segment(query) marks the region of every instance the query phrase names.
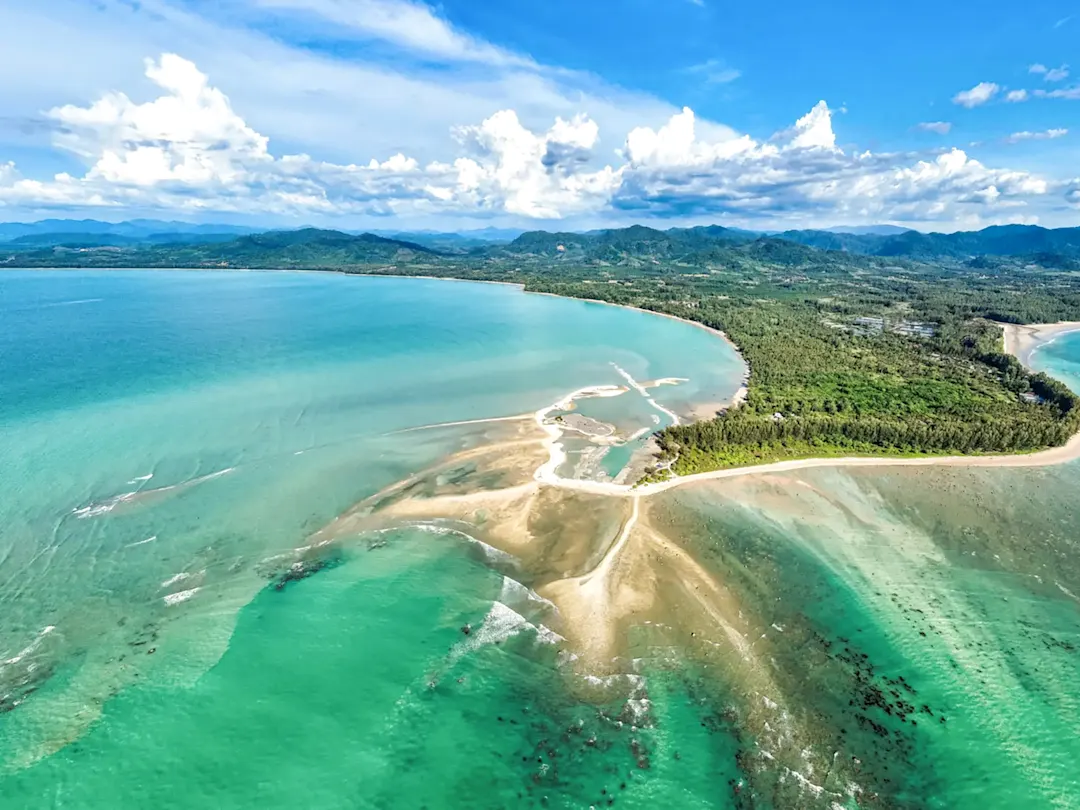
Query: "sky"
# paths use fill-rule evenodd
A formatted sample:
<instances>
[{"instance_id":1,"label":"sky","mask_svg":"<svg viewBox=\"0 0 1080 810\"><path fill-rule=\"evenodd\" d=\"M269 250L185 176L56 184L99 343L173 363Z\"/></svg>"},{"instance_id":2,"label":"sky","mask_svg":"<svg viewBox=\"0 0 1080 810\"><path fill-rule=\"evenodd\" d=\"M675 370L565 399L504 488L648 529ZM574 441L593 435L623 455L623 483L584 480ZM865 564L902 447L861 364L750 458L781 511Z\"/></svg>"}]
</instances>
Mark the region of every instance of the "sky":
<instances>
[{"instance_id":1,"label":"sky","mask_svg":"<svg viewBox=\"0 0 1080 810\"><path fill-rule=\"evenodd\" d=\"M460 230L489 227L571 230L642 223L659 227L716 223L762 230L890 223L930 231L968 230L1012 222L1058 227L1080 225L1080 5L1065 1L941 0L737 3L725 0L450 0L436 6L417 0L2 0L0 18L0 221L85 217L114 221L139 217L276 226Z\"/></svg>"}]
</instances>

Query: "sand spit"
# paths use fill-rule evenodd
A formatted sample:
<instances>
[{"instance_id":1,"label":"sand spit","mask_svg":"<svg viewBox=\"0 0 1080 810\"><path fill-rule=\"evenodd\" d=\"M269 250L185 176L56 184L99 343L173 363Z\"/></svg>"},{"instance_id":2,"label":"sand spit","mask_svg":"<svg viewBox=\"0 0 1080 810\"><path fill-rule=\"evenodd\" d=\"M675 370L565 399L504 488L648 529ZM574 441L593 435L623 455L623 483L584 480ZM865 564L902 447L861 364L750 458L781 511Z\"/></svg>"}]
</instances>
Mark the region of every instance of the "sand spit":
<instances>
[{"instance_id":1,"label":"sand spit","mask_svg":"<svg viewBox=\"0 0 1080 810\"><path fill-rule=\"evenodd\" d=\"M748 467L726 469L674 478L670 480L636 487L612 483L559 478L554 472L558 465L544 465L536 474L537 480L547 485L594 494L636 498L652 496L680 486L700 482L795 471L813 468L858 467L1010 467L1021 468L1049 466L1067 463L1080 459L1080 434L1076 434L1063 446L1029 454L1015 455L899 457L846 457L806 459L778 462ZM552 446L553 455L559 452L556 440Z\"/></svg>"},{"instance_id":2,"label":"sand spit","mask_svg":"<svg viewBox=\"0 0 1080 810\"><path fill-rule=\"evenodd\" d=\"M653 495L680 486L696 482L826 467L1004 467L1023 468L1049 466L1067 463L1080 459L1080 434L1076 434L1063 446L1023 455L951 456L935 456L911 458L876 457L819 458L780 462L751 467L722 470L676 478L672 480L648 485L623 493L628 496L644 496Z\"/></svg>"},{"instance_id":3,"label":"sand spit","mask_svg":"<svg viewBox=\"0 0 1080 810\"><path fill-rule=\"evenodd\" d=\"M1027 325L1007 324L1003 325L1005 352L1016 356L1025 367L1031 369L1031 358L1036 351L1043 346L1052 342L1062 335L1080 330L1080 322L1060 322L1053 324L1031 324Z\"/></svg>"}]
</instances>

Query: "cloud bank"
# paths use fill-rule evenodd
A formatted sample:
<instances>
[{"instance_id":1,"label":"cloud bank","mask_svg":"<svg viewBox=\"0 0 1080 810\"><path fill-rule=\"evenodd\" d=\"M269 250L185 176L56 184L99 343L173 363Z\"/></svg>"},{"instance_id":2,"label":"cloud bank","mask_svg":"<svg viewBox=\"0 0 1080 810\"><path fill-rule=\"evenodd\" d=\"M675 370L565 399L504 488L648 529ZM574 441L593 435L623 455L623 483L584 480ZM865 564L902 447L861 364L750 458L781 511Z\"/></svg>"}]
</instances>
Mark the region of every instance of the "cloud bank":
<instances>
[{"instance_id":1,"label":"cloud bank","mask_svg":"<svg viewBox=\"0 0 1080 810\"><path fill-rule=\"evenodd\" d=\"M831 108L822 100L790 127L762 141L700 120L686 107L659 127L636 126L623 137L621 148L600 155L601 127L586 114L556 119L546 130L527 127L514 109L504 109L478 123L459 126L447 134L444 157L424 162L401 153L350 163L322 161L305 154L275 154L268 139L245 121L227 98L194 63L173 53L146 63L146 78L157 88L158 96L140 104L121 91L108 93L86 107L67 103L44 113L54 129L54 144L86 164L82 176L63 172L46 181L21 177L12 163L0 163L0 206L43 209L110 208L272 215L300 218L348 216L419 218L430 216L493 217L545 220L649 215L654 217L727 216L743 219L796 218L974 222L998 217L1056 189L1050 182L1028 173L987 167L958 149L930 155L857 152L838 147ZM495 62L510 57L436 27L423 34L431 49L449 49L463 57ZM996 94L981 85L968 93L969 101ZM356 5L326 2L344 15ZM386 37L399 21L392 19L379 32ZM947 125L935 123L924 128L946 134Z\"/></svg>"}]
</instances>

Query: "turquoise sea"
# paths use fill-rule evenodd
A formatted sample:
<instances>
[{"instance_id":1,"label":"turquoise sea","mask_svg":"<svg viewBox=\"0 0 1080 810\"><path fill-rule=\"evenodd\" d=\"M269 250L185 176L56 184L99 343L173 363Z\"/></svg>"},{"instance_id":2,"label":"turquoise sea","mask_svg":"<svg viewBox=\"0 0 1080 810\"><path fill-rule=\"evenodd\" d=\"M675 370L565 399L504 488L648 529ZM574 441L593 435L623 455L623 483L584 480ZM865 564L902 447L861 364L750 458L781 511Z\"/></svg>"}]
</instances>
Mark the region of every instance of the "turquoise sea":
<instances>
[{"instance_id":1,"label":"turquoise sea","mask_svg":"<svg viewBox=\"0 0 1080 810\"><path fill-rule=\"evenodd\" d=\"M536 792L534 760L580 720L584 735L598 715L560 688L557 651L513 618L491 617L488 643L461 635L463 624L483 625L499 595L514 587L465 538L405 530L374 546L346 546L320 575L277 588L313 533L356 502L482 438L473 427L399 433L414 427L535 412L581 387L624 383L613 363L639 380L678 376L688 381L654 393L675 414L734 394L743 368L733 351L707 332L678 322L611 307L527 294L508 286L295 273L59 272L0 273L0 782L2 807L473 807L476 790L490 791L489 806L502 806L519 792ZM620 784L584 762L567 761L551 783L613 790ZM654 428L663 415L630 402L625 427ZM594 755L604 761L633 760L628 751ZM435 670L445 671L437 688L427 687Z\"/></svg>"},{"instance_id":2,"label":"turquoise sea","mask_svg":"<svg viewBox=\"0 0 1080 810\"><path fill-rule=\"evenodd\" d=\"M593 672L557 610L542 597L542 570L577 570L570 537L590 568L618 534L630 500L557 492L521 518L520 529L551 544L533 568L478 541L518 525L513 507L497 517L486 501L451 526L416 520L318 546L319 531L397 481L420 506L438 490L464 502L500 479L470 454L489 446L513 462L506 422L475 422L535 412L582 388L676 377L686 382L617 397L582 400L577 411L634 436L733 395L745 369L729 347L702 329L647 314L520 292L507 286L317 274L178 271L12 272L0 280L0 808L657 808L1080 808L1080 525L1075 502L1080 467L814 470L690 485L643 500L609 598L629 604L615 660ZM571 439L561 473L616 479L640 444L602 447ZM1080 389L1080 336L1067 336L1036 353L1036 363Z\"/></svg>"}]
</instances>

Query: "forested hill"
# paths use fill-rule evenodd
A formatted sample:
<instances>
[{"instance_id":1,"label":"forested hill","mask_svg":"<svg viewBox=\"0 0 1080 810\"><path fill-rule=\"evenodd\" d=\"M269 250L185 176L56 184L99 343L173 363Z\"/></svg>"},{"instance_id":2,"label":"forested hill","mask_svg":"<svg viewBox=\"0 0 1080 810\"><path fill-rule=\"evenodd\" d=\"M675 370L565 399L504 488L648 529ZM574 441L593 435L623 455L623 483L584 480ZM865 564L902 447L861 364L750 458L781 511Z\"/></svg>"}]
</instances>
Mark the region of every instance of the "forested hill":
<instances>
[{"instance_id":1,"label":"forested hill","mask_svg":"<svg viewBox=\"0 0 1080 810\"><path fill-rule=\"evenodd\" d=\"M1064 258L1080 259L1080 228L1048 229L1036 226L1009 225L989 227L980 231L947 234L910 231L893 235L853 234L811 230L787 231L777 235L779 238L823 249L840 250L869 255L910 257L929 260L946 258L953 259L964 259L976 256L1019 256L1045 254L1055 254Z\"/></svg>"},{"instance_id":2,"label":"forested hill","mask_svg":"<svg viewBox=\"0 0 1080 810\"><path fill-rule=\"evenodd\" d=\"M225 226L179 227L169 223L126 223L105 229L103 223L59 222L0 227L0 265L15 266L160 266L335 267L405 261L425 256L428 260L493 262L515 258L573 264L642 266L666 262L696 266L750 261L795 266L826 263L858 264L857 256L894 260L905 259L953 266L973 262L1034 263L1058 269L1080 270L1080 228L1048 229L1032 226L995 226L976 232L941 234L910 231L895 233L844 233L810 230L795 230L769 235L718 226L662 229L640 226L583 233L533 231L501 244L452 238L424 239L422 244L402 236L389 237L310 228L239 236ZM152 231L154 224L174 230ZM866 267L885 266L868 261Z\"/></svg>"},{"instance_id":3,"label":"forested hill","mask_svg":"<svg viewBox=\"0 0 1080 810\"><path fill-rule=\"evenodd\" d=\"M626 267L740 265L765 263L789 266L841 264L875 267L868 258L810 247L786 240L719 228L676 229L665 231L638 226L587 234L528 232L506 244L486 245L465 250L439 250L408 241L367 234L353 235L331 230L308 229L224 238L216 237L201 242L169 241L162 244L135 243L116 234L97 237L98 243L71 234L69 241L46 235L23 236L0 246L0 266L18 267L75 266L98 267L204 267L340 269L373 265L427 263L446 266L495 267L508 263Z\"/></svg>"},{"instance_id":4,"label":"forested hill","mask_svg":"<svg viewBox=\"0 0 1080 810\"><path fill-rule=\"evenodd\" d=\"M351 235L331 230L303 229L292 231L276 231L211 241L173 242L157 245L103 244L87 245L77 241L29 250L22 238L13 244L0 244L0 266L19 267L183 267L286 268L329 269L413 261L423 257L437 258L440 253L415 243L368 234ZM110 242L117 237L109 235Z\"/></svg>"}]
</instances>

